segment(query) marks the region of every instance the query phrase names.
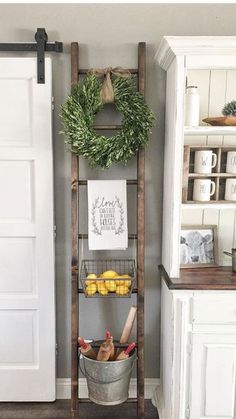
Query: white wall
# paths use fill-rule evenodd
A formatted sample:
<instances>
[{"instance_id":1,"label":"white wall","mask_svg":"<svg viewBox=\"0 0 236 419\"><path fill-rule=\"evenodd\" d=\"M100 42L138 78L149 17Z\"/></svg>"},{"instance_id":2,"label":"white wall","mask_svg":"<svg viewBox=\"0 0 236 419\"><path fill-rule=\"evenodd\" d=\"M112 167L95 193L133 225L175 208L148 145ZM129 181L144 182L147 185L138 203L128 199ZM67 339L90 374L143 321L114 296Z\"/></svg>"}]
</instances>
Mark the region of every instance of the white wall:
<instances>
[{"instance_id":1,"label":"white wall","mask_svg":"<svg viewBox=\"0 0 236 419\"><path fill-rule=\"evenodd\" d=\"M71 41L78 41L80 45L80 66L85 67L104 67L108 65L120 65L126 67L136 67L138 41L147 41L147 101L157 115L157 126L153 131L153 135L146 153L146 324L145 339L146 377L159 377L159 340L160 304L159 281L157 266L160 260L162 195L165 88L165 74L154 62L154 54L163 35L235 35L235 23L236 5L142 5L138 4L128 5L51 5L47 4L33 5L8 5L0 4L1 23L0 28L0 42L33 41L35 31L37 27L46 27L50 41L64 41L64 54L54 55L53 63L54 73L54 88L56 104L54 122L55 190L57 235L56 248L57 300L58 377L69 377L70 373L70 155L65 151L62 137L58 135L60 124L57 117L59 106L64 100L70 88L70 66L69 45ZM109 326L117 337L129 307L129 301L99 301L99 299L85 300L81 296L81 335L100 337ZM126 170L120 167L104 173L90 171L86 164L82 164L82 175L89 178L106 177L135 176L135 165L133 161ZM129 203L131 220L134 211L132 199ZM82 204L85 217L86 207Z\"/></svg>"}]
</instances>

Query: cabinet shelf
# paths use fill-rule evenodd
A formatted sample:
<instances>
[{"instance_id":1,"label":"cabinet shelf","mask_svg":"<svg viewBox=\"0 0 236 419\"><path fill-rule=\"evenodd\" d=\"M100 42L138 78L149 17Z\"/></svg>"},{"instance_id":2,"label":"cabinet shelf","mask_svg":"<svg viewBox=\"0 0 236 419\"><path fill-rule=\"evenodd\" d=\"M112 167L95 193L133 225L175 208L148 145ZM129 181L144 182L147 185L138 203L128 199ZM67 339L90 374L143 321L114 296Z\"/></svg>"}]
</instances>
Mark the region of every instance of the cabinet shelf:
<instances>
[{"instance_id":1,"label":"cabinet shelf","mask_svg":"<svg viewBox=\"0 0 236 419\"><path fill-rule=\"evenodd\" d=\"M226 172L227 164L227 155L228 151L235 151L236 147L231 146L231 147L223 145L207 146L197 146L185 145L184 148L183 174L182 189L182 202L188 204L199 204L199 202L193 200L193 195L194 185L195 179L212 179L215 183L215 192L212 199L209 203L211 205L219 203L224 205L229 203L236 204L235 201L224 201L226 184L226 179L236 178L236 174ZM195 166L194 159L195 153L196 151L208 149L209 147L216 155L216 165L213 169L212 173L194 173L194 167Z\"/></svg>"},{"instance_id":2,"label":"cabinet shelf","mask_svg":"<svg viewBox=\"0 0 236 419\"><path fill-rule=\"evenodd\" d=\"M235 178L236 176L236 174L224 173L215 173L211 172L213 173L207 174L189 173L188 177L191 178L223 178Z\"/></svg>"},{"instance_id":3,"label":"cabinet shelf","mask_svg":"<svg viewBox=\"0 0 236 419\"><path fill-rule=\"evenodd\" d=\"M190 201L186 203L182 203L182 209L191 209L195 208L204 209L214 208L215 209L235 209L236 211L236 202L229 202L229 200L226 204L226 201L211 201L206 203L202 202L203 203L199 202L198 203L191 201Z\"/></svg>"},{"instance_id":4,"label":"cabinet shelf","mask_svg":"<svg viewBox=\"0 0 236 419\"><path fill-rule=\"evenodd\" d=\"M205 126L191 127L185 126L184 129L184 135L187 136L205 136L222 135L226 135L224 136L231 135L235 135L236 137L236 126Z\"/></svg>"}]
</instances>

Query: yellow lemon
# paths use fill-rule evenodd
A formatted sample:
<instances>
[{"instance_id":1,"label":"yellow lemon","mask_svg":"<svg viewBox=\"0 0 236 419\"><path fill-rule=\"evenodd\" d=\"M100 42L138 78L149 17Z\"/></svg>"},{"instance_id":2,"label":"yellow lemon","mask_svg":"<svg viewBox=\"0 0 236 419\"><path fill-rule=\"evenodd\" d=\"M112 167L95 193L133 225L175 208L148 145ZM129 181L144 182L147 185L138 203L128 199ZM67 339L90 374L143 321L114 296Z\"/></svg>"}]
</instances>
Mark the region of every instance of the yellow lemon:
<instances>
[{"instance_id":1,"label":"yellow lemon","mask_svg":"<svg viewBox=\"0 0 236 419\"><path fill-rule=\"evenodd\" d=\"M89 279L85 280L85 281L86 286L93 285L91 284L96 284L96 281L94 280L89 280L91 279L87 280Z\"/></svg>"},{"instance_id":2,"label":"yellow lemon","mask_svg":"<svg viewBox=\"0 0 236 419\"><path fill-rule=\"evenodd\" d=\"M106 280L105 283L105 285L108 290L108 291L113 292L117 291L116 290L116 282L113 280Z\"/></svg>"},{"instance_id":3,"label":"yellow lemon","mask_svg":"<svg viewBox=\"0 0 236 419\"><path fill-rule=\"evenodd\" d=\"M110 270L103 272L102 275L103 278L113 278L118 275L115 271L111 270Z\"/></svg>"},{"instance_id":4,"label":"yellow lemon","mask_svg":"<svg viewBox=\"0 0 236 419\"><path fill-rule=\"evenodd\" d=\"M104 284L104 286L99 288L98 290L99 294L104 295L102 296L108 295L108 290L105 286Z\"/></svg>"},{"instance_id":5,"label":"yellow lemon","mask_svg":"<svg viewBox=\"0 0 236 419\"><path fill-rule=\"evenodd\" d=\"M93 279L91 280L97 279L97 275L93 273L87 275L87 279Z\"/></svg>"},{"instance_id":6,"label":"yellow lemon","mask_svg":"<svg viewBox=\"0 0 236 419\"><path fill-rule=\"evenodd\" d=\"M91 284L87 286L86 289L86 294L89 295L94 295L96 293L97 289L96 284Z\"/></svg>"},{"instance_id":7,"label":"yellow lemon","mask_svg":"<svg viewBox=\"0 0 236 419\"><path fill-rule=\"evenodd\" d=\"M113 278L115 281L117 286L122 285L124 285L124 281L122 276L118 275L117 275Z\"/></svg>"},{"instance_id":8,"label":"yellow lemon","mask_svg":"<svg viewBox=\"0 0 236 419\"><path fill-rule=\"evenodd\" d=\"M97 281L97 288L99 292L99 289L103 288L107 288L105 286L105 282L103 281Z\"/></svg>"},{"instance_id":9,"label":"yellow lemon","mask_svg":"<svg viewBox=\"0 0 236 419\"><path fill-rule=\"evenodd\" d=\"M125 286L130 287L131 285L131 280L125 280L123 281Z\"/></svg>"},{"instance_id":10,"label":"yellow lemon","mask_svg":"<svg viewBox=\"0 0 236 419\"><path fill-rule=\"evenodd\" d=\"M128 274L124 274L120 276L123 278L127 278L131 279L131 276Z\"/></svg>"},{"instance_id":11,"label":"yellow lemon","mask_svg":"<svg viewBox=\"0 0 236 419\"><path fill-rule=\"evenodd\" d=\"M117 286L116 289L116 293L119 295L124 295L128 294L129 290L130 289L126 286L120 285L121 286Z\"/></svg>"}]
</instances>

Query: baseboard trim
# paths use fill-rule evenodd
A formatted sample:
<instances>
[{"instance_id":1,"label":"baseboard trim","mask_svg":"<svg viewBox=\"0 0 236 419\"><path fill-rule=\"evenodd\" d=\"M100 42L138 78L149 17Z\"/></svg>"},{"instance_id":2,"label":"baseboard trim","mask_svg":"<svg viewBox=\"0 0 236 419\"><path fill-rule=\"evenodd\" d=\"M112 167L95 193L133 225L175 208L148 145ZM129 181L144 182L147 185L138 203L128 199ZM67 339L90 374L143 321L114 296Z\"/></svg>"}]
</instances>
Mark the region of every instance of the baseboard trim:
<instances>
[{"instance_id":1,"label":"baseboard trim","mask_svg":"<svg viewBox=\"0 0 236 419\"><path fill-rule=\"evenodd\" d=\"M58 378L56 381L56 395L57 399L69 399L71 395L71 382L70 378ZM155 378L145 378L145 399L152 399L154 392L159 384L160 380ZM86 380L84 377L79 380L79 394L81 398L87 398L88 394ZM132 378L130 384L129 397L136 397L136 379Z\"/></svg>"}]
</instances>

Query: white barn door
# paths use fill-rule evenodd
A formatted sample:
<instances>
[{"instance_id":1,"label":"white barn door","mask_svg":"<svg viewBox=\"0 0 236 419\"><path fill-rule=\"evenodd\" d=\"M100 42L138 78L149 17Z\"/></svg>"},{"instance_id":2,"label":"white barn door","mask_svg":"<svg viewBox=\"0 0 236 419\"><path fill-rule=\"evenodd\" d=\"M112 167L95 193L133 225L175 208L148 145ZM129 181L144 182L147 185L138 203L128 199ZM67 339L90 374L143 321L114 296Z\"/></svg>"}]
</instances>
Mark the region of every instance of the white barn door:
<instances>
[{"instance_id":1,"label":"white barn door","mask_svg":"<svg viewBox=\"0 0 236 419\"><path fill-rule=\"evenodd\" d=\"M52 91L51 60L46 57L45 68L45 84L37 84L37 69L36 58L0 58L0 401L38 401L55 400L55 333L54 262L53 210L52 124Z\"/></svg>"}]
</instances>

